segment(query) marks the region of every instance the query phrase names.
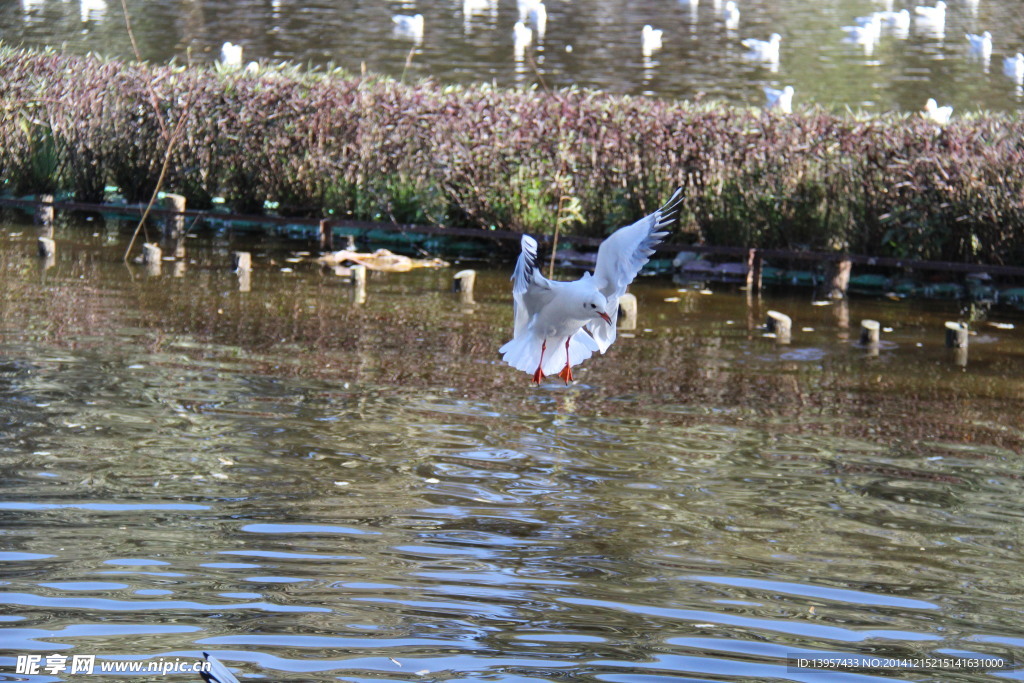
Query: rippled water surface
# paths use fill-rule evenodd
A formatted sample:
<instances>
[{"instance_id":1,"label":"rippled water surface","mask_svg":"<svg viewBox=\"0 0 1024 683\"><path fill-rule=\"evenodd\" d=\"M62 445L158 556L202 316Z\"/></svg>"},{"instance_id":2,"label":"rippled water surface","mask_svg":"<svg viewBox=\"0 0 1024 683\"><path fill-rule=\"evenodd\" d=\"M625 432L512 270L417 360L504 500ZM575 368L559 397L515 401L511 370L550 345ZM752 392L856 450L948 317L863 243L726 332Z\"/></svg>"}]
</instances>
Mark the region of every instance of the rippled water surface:
<instances>
[{"instance_id":1,"label":"rippled water surface","mask_svg":"<svg viewBox=\"0 0 1024 683\"><path fill-rule=\"evenodd\" d=\"M312 2L203 0L146 2L128 1L141 56L148 61L213 61L226 40L243 46L245 60L285 60L312 65L338 64L356 73L363 69L396 77L434 77L444 83L496 82L501 85L529 84L541 87L577 85L617 92L687 98L703 97L762 106L764 85L796 87L795 107L817 104L837 110L847 106L872 112L920 109L929 96L955 107L956 115L979 110L1019 111L1024 94L1020 83L1003 72L1003 60L1024 50L1024 13L1019 0L950 0L943 28L914 20L904 32L885 28L876 44L851 43L842 28L875 11L935 4L934 0L736 0L742 15L735 31L725 26L722 0L547 0L546 32L517 54L512 31L519 14L515 0L393 0ZM126 57L133 55L120 3L114 0L24 0L0 4L0 40L15 44L65 46L70 49ZM766 39L773 31L783 35L779 63L774 66L745 58L744 38ZM423 14L425 31L419 42L393 31L392 14ZM986 61L973 56L964 34L987 31L993 35L992 55ZM643 55L640 30L647 23L664 32L663 49Z\"/></svg>"},{"instance_id":2,"label":"rippled water surface","mask_svg":"<svg viewBox=\"0 0 1024 683\"><path fill-rule=\"evenodd\" d=\"M0 681L102 680L103 676L14 675L17 654L96 654L102 661L192 658L211 651L244 678L278 681L535 681L822 680L825 672L787 667L787 657L822 653L917 656L972 652L1024 658L1022 579L1024 348L1019 331L981 325L965 360L942 346L942 321L957 314L956 306L853 299L848 306L810 307L804 294L750 301L740 292L697 293L656 277L639 280L640 327L580 369L578 383L531 385L528 376L499 364L496 350L511 326L507 267L481 268L474 305L450 293L451 269L370 276L366 303L354 304L350 284L291 256L296 244L206 234L190 241L188 263L167 263L157 277L122 262L125 234L96 222L58 229L58 263L43 272L34 257L34 229L19 223L0 227ZM832 679L977 680L1024 676L1019 668L996 673L861 671ZM792 345L779 346L758 327L769 307L787 309L797 324ZM861 316L892 326L877 357L852 343ZM240 245L255 253L251 291L241 292L226 262ZM199 680L185 675L130 680Z\"/></svg>"}]
</instances>

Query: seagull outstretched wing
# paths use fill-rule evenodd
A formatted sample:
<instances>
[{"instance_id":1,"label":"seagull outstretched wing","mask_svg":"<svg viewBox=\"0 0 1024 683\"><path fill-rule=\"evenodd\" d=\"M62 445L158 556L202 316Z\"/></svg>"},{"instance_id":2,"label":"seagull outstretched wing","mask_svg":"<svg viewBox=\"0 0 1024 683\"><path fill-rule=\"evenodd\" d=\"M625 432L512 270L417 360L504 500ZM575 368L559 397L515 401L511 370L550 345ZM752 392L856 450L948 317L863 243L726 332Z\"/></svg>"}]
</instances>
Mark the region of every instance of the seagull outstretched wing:
<instances>
[{"instance_id":1,"label":"seagull outstretched wing","mask_svg":"<svg viewBox=\"0 0 1024 683\"><path fill-rule=\"evenodd\" d=\"M654 252L654 248L667 234L667 230L678 218L683 189L679 187L664 206L633 224L618 230L605 240L599 248L594 275L595 285L608 300L608 312L612 319L611 325L598 322L586 326L603 352L615 341L618 300Z\"/></svg>"},{"instance_id":2,"label":"seagull outstretched wing","mask_svg":"<svg viewBox=\"0 0 1024 683\"><path fill-rule=\"evenodd\" d=\"M551 282L542 276L536 264L537 254L537 242L531 237L524 234L521 239L521 252L512 275L514 307L514 336L518 337L534 314L551 298Z\"/></svg>"}]
</instances>

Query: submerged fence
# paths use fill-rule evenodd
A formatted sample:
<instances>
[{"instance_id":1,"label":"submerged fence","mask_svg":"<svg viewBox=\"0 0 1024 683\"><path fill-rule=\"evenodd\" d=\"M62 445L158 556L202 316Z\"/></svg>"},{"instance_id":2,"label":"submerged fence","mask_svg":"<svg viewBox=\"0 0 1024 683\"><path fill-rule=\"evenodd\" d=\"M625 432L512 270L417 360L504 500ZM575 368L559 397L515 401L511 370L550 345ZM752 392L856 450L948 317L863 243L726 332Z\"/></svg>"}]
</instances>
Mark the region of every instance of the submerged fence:
<instances>
[{"instance_id":1,"label":"submerged fence","mask_svg":"<svg viewBox=\"0 0 1024 683\"><path fill-rule=\"evenodd\" d=\"M0 47L0 188L10 197L51 193L87 203L108 200L111 186L128 202L148 201L158 186L186 197L190 207L204 209L222 199L233 212L252 214L271 209L280 216L379 221L545 234L557 227L579 235L599 236L658 207L677 185L685 188L682 231L703 244L771 249L841 250L876 257L998 264L1024 263L1024 118L982 115L941 127L910 114L870 118L812 110L785 116L740 108L568 90L549 92L399 82L281 66L230 72L207 67L159 66Z\"/></svg>"}]
</instances>

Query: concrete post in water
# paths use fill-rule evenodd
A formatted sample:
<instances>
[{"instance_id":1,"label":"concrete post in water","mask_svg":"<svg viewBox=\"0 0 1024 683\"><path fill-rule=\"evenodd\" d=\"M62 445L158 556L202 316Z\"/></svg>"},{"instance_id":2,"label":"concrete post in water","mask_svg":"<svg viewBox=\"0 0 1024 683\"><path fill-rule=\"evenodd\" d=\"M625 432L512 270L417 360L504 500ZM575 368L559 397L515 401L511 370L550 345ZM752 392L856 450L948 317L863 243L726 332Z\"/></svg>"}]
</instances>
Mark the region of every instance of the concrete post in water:
<instances>
[{"instance_id":1,"label":"concrete post in water","mask_svg":"<svg viewBox=\"0 0 1024 683\"><path fill-rule=\"evenodd\" d=\"M55 258L55 243L53 239L48 237L40 237L37 242L38 248L38 254L40 258L45 259Z\"/></svg>"},{"instance_id":2,"label":"concrete post in water","mask_svg":"<svg viewBox=\"0 0 1024 683\"><path fill-rule=\"evenodd\" d=\"M152 276L159 276L161 271L162 263L162 251L158 245L153 243L145 243L143 246L143 263L145 263L147 275Z\"/></svg>"},{"instance_id":3,"label":"concrete post in water","mask_svg":"<svg viewBox=\"0 0 1024 683\"><path fill-rule=\"evenodd\" d=\"M318 231L319 250L328 252L333 251L333 230L328 220L326 219L322 219L319 224Z\"/></svg>"},{"instance_id":4,"label":"concrete post in water","mask_svg":"<svg viewBox=\"0 0 1024 683\"><path fill-rule=\"evenodd\" d=\"M54 199L53 195L47 194L38 195L38 202L35 213L35 221L40 227L40 237L53 238L54 209L53 205Z\"/></svg>"},{"instance_id":5,"label":"concrete post in water","mask_svg":"<svg viewBox=\"0 0 1024 683\"><path fill-rule=\"evenodd\" d=\"M476 276L476 271L471 269L466 269L455 274L453 280L453 291L460 293L460 299L463 304L471 304L475 303L473 296Z\"/></svg>"},{"instance_id":6,"label":"concrete post in water","mask_svg":"<svg viewBox=\"0 0 1024 683\"><path fill-rule=\"evenodd\" d=\"M353 301L357 304L363 304L366 300L366 288L367 270L365 265L358 264L352 266L352 282L354 287L353 294Z\"/></svg>"},{"instance_id":7,"label":"concrete post in water","mask_svg":"<svg viewBox=\"0 0 1024 683\"><path fill-rule=\"evenodd\" d=\"M838 261L830 263L829 272L829 280L826 286L828 289L826 293L827 298L835 300L844 299L846 296L849 283L852 265L850 260L845 257L841 257Z\"/></svg>"},{"instance_id":8,"label":"concrete post in water","mask_svg":"<svg viewBox=\"0 0 1024 683\"><path fill-rule=\"evenodd\" d=\"M791 340L792 321L790 317L777 311L769 310L767 313L767 319L766 323L767 331L775 334L777 343L782 344L789 344Z\"/></svg>"},{"instance_id":9,"label":"concrete post in water","mask_svg":"<svg viewBox=\"0 0 1024 683\"><path fill-rule=\"evenodd\" d=\"M179 239L184 235L185 229L185 217L186 201L183 196L175 194L165 194L161 202L162 208L171 213L165 214L163 234L165 239L171 241Z\"/></svg>"},{"instance_id":10,"label":"concrete post in water","mask_svg":"<svg viewBox=\"0 0 1024 683\"><path fill-rule=\"evenodd\" d=\"M968 345L968 327L966 323L956 322L945 322L946 336L946 346L950 348L962 348L966 349Z\"/></svg>"},{"instance_id":11,"label":"concrete post in water","mask_svg":"<svg viewBox=\"0 0 1024 683\"><path fill-rule=\"evenodd\" d=\"M762 276L763 260L759 249L751 249L748 251L747 270L747 289L748 293L760 293L762 285Z\"/></svg>"},{"instance_id":12,"label":"concrete post in water","mask_svg":"<svg viewBox=\"0 0 1024 683\"><path fill-rule=\"evenodd\" d=\"M969 329L967 323L957 322L945 322L946 336L946 346L954 349L954 360L955 364L962 367L966 367L968 358L968 341Z\"/></svg>"},{"instance_id":13,"label":"concrete post in water","mask_svg":"<svg viewBox=\"0 0 1024 683\"><path fill-rule=\"evenodd\" d=\"M878 346L880 339L880 323L874 320L866 319L861 321L860 336L860 344L866 346Z\"/></svg>"},{"instance_id":14,"label":"concrete post in water","mask_svg":"<svg viewBox=\"0 0 1024 683\"><path fill-rule=\"evenodd\" d=\"M238 251L232 253L232 270L237 273L243 271L251 271L251 256L250 252Z\"/></svg>"},{"instance_id":15,"label":"concrete post in water","mask_svg":"<svg viewBox=\"0 0 1024 683\"><path fill-rule=\"evenodd\" d=\"M184 241L185 237L185 218L186 201L183 196L175 194L166 194L162 200L162 207L171 213L165 215L163 231L163 236L165 244L177 260L185 257Z\"/></svg>"},{"instance_id":16,"label":"concrete post in water","mask_svg":"<svg viewBox=\"0 0 1024 683\"><path fill-rule=\"evenodd\" d=\"M249 292L251 288L251 254L248 252L239 251L232 254L232 269L236 274L238 278L240 292Z\"/></svg>"},{"instance_id":17,"label":"concrete post in water","mask_svg":"<svg viewBox=\"0 0 1024 683\"><path fill-rule=\"evenodd\" d=\"M626 292L619 300L618 305L618 328L625 330L632 330L636 329L638 311L637 300L634 294Z\"/></svg>"}]
</instances>

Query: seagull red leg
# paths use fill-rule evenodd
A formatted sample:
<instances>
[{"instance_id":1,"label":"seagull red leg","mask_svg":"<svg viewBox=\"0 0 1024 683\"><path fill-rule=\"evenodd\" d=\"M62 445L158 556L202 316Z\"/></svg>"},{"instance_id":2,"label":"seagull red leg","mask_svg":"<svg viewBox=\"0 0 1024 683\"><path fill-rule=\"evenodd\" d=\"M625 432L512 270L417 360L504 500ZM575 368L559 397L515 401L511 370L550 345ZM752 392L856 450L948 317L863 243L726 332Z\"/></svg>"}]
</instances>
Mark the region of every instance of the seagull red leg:
<instances>
[{"instance_id":1,"label":"seagull red leg","mask_svg":"<svg viewBox=\"0 0 1024 683\"><path fill-rule=\"evenodd\" d=\"M566 385L573 380L573 376L571 370L569 355L569 344L572 337L568 337L565 344L566 354L566 364L565 366L558 376L564 380Z\"/></svg>"},{"instance_id":2,"label":"seagull red leg","mask_svg":"<svg viewBox=\"0 0 1024 683\"><path fill-rule=\"evenodd\" d=\"M533 382L540 384L541 380L543 376L542 370L544 353L546 349L546 339L542 340L542 344L540 360L538 366L538 367L533 376Z\"/></svg>"}]
</instances>

